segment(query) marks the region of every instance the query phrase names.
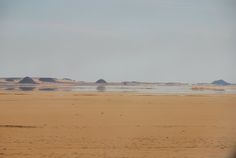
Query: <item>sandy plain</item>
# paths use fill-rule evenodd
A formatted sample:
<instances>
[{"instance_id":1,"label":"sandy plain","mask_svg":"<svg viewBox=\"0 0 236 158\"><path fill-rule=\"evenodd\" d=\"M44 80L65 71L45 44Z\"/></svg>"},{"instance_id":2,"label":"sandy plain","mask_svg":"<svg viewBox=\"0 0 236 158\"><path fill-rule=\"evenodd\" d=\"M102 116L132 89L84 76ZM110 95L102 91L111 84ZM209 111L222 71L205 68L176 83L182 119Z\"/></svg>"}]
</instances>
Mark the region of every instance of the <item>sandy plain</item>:
<instances>
[{"instance_id":1,"label":"sandy plain","mask_svg":"<svg viewBox=\"0 0 236 158\"><path fill-rule=\"evenodd\" d=\"M236 95L153 95L122 93L86 93L64 92L3 92L0 92L0 157L3 158L229 158L235 149L236 141Z\"/></svg>"}]
</instances>

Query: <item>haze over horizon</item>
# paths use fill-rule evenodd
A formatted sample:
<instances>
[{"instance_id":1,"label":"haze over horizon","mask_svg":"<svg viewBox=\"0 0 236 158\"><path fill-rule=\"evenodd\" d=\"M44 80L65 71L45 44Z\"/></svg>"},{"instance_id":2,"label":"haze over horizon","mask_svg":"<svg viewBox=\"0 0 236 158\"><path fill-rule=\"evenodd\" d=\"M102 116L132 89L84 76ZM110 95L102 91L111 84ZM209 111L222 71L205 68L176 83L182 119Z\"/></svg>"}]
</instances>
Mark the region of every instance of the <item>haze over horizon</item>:
<instances>
[{"instance_id":1,"label":"haze over horizon","mask_svg":"<svg viewBox=\"0 0 236 158\"><path fill-rule=\"evenodd\" d=\"M236 55L236 34L235 30L236 26L236 0L118 0L103 0L97 1L91 0L85 1L77 0L23 0L19 1L15 0L0 0L0 77L26 77L24 76L41 77L72 78L76 80L95 81L101 77L108 81L133 81L156 82L188 82L192 83L201 82L211 82L218 79L223 79L229 82L236 83L235 63Z\"/></svg>"}]
</instances>

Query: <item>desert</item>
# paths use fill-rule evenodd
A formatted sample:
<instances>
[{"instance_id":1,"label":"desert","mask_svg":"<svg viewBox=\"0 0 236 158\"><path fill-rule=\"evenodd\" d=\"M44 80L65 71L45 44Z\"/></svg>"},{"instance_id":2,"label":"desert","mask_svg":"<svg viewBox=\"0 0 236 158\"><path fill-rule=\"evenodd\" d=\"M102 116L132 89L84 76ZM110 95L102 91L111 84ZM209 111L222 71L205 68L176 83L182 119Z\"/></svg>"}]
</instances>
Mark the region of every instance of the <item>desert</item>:
<instances>
[{"instance_id":1,"label":"desert","mask_svg":"<svg viewBox=\"0 0 236 158\"><path fill-rule=\"evenodd\" d=\"M236 75L235 71L236 63L235 31L236 21L236 0L88 0L0 0L0 158L236 158Z\"/></svg>"},{"instance_id":2,"label":"desert","mask_svg":"<svg viewBox=\"0 0 236 158\"><path fill-rule=\"evenodd\" d=\"M0 157L7 158L66 158L81 158L151 158L155 157L168 158L200 158L213 158L217 157L230 158L235 149L236 141L236 125L234 121L236 120L236 94L216 94L212 95L208 94L198 95L159 95L128 93L110 93L106 92L102 93L62 92L45 92L31 91L23 92L1 91L0 96Z\"/></svg>"}]
</instances>

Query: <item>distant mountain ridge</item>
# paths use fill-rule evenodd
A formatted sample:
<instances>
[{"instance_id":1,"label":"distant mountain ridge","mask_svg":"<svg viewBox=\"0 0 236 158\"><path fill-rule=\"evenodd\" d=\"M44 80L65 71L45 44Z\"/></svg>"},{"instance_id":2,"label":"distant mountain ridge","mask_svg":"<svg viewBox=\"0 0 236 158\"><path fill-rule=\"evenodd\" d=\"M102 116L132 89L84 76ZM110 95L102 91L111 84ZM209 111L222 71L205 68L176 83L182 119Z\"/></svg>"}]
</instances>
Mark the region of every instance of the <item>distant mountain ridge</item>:
<instances>
[{"instance_id":1,"label":"distant mountain ridge","mask_svg":"<svg viewBox=\"0 0 236 158\"><path fill-rule=\"evenodd\" d=\"M222 79L216 80L212 82L198 83L191 83L173 82L148 82L134 81L130 81L112 82L108 82L104 79L100 79L94 82L86 81L79 81L73 80L69 78L61 78L43 77L24 77L26 78L20 77L4 77L0 78L0 83L7 83L11 84L24 83L24 82L33 84L37 83L40 84L63 83L68 83L87 84L95 84L93 83L100 84L119 84L128 85L147 84L154 84L170 86L189 85L212 85L219 86L236 85L235 83L229 83ZM33 79L30 81L28 80ZM24 79L26 80L23 80Z\"/></svg>"},{"instance_id":2,"label":"distant mountain ridge","mask_svg":"<svg viewBox=\"0 0 236 158\"><path fill-rule=\"evenodd\" d=\"M3 77L1 78L0 76L0 83L8 83L15 84L13 83L17 84L17 83L22 84L29 83L27 84L32 84L49 83L47 84L54 83L74 83L77 81L67 78L59 79L59 78L43 77L30 77L26 76L28 77Z\"/></svg>"}]
</instances>

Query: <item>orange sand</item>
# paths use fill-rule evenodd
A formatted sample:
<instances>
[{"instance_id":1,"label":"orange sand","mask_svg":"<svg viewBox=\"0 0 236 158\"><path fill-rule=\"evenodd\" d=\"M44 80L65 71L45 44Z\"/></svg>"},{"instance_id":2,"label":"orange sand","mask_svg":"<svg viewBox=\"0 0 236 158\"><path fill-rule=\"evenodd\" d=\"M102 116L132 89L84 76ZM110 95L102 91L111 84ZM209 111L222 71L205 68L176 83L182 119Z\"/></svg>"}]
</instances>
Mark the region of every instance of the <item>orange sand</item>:
<instances>
[{"instance_id":1,"label":"orange sand","mask_svg":"<svg viewBox=\"0 0 236 158\"><path fill-rule=\"evenodd\" d=\"M0 92L0 158L9 158L217 158L227 158L233 150L234 145L236 145L236 103L236 95L199 95L179 96L175 95L163 96L140 95L134 94L102 93L87 94L64 92L52 92L40 93L36 92L28 93L10 93Z\"/></svg>"}]
</instances>

